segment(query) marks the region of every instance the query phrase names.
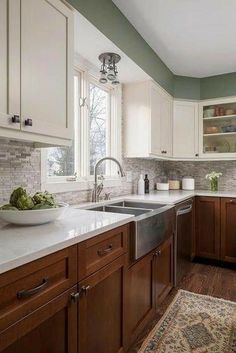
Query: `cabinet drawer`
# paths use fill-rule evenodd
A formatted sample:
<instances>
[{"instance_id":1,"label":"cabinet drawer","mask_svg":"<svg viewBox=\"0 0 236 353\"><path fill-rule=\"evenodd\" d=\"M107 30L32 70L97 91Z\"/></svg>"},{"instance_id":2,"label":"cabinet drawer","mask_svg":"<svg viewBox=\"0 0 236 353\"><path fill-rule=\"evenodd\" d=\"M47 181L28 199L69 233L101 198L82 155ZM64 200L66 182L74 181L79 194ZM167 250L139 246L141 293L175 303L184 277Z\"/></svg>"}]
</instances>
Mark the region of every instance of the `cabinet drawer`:
<instances>
[{"instance_id":1,"label":"cabinet drawer","mask_svg":"<svg viewBox=\"0 0 236 353\"><path fill-rule=\"evenodd\" d=\"M121 255L127 252L127 246L129 230L129 225L124 225L93 238L83 242L78 246L78 270L79 280L93 273L112 261Z\"/></svg>"},{"instance_id":2,"label":"cabinet drawer","mask_svg":"<svg viewBox=\"0 0 236 353\"><path fill-rule=\"evenodd\" d=\"M57 295L73 286L77 280L77 245L52 254L3 274L0 277L0 331L20 319L47 302Z\"/></svg>"}]
</instances>

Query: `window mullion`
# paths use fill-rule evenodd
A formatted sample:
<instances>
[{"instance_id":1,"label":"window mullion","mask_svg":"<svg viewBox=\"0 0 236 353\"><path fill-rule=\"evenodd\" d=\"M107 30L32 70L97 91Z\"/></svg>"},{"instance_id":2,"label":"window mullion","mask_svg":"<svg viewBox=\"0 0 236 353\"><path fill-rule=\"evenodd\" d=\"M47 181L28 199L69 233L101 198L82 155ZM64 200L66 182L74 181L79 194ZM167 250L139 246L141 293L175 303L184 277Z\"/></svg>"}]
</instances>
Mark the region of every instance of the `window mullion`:
<instances>
[{"instance_id":1,"label":"window mullion","mask_svg":"<svg viewBox=\"0 0 236 353\"><path fill-rule=\"evenodd\" d=\"M88 79L88 75L85 71L83 74L82 85L82 96L85 100L84 99L85 104L81 107L81 146L81 176L84 177L88 177L89 173L88 174L89 168L89 138L88 131L89 109L89 100Z\"/></svg>"}]
</instances>

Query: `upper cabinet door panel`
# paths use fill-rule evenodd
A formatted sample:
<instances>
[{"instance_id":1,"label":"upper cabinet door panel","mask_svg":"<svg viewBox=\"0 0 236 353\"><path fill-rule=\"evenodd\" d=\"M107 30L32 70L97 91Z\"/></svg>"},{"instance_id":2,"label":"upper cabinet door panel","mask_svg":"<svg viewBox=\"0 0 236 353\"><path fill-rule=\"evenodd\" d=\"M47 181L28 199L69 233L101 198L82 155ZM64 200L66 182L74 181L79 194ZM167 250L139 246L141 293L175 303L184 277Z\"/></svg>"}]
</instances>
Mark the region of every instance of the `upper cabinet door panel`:
<instances>
[{"instance_id":1,"label":"upper cabinet door panel","mask_svg":"<svg viewBox=\"0 0 236 353\"><path fill-rule=\"evenodd\" d=\"M174 102L173 127L173 157L186 158L195 158L198 153L198 103L190 102Z\"/></svg>"},{"instance_id":2,"label":"upper cabinet door panel","mask_svg":"<svg viewBox=\"0 0 236 353\"><path fill-rule=\"evenodd\" d=\"M73 24L72 13L64 4L57 0L21 0L21 105L22 129L27 131L45 135L68 138L72 138L72 127L71 122L73 118L71 115L71 99L73 99L73 57L71 48L73 44ZM25 126L26 119L32 119L32 126Z\"/></svg>"},{"instance_id":3,"label":"upper cabinet door panel","mask_svg":"<svg viewBox=\"0 0 236 353\"><path fill-rule=\"evenodd\" d=\"M161 96L159 92L155 87L153 84L151 87L151 153L159 155L161 152L161 137L160 139L161 133Z\"/></svg>"},{"instance_id":4,"label":"upper cabinet door panel","mask_svg":"<svg viewBox=\"0 0 236 353\"><path fill-rule=\"evenodd\" d=\"M20 29L20 0L1 0L0 3L0 127L15 129L20 129L20 123L19 119L20 109L20 85L19 81L20 77L19 65L20 59L20 35L19 37ZM17 115L15 122L11 120L13 115ZM13 90L15 94L13 100L12 96Z\"/></svg>"},{"instance_id":5,"label":"upper cabinet door panel","mask_svg":"<svg viewBox=\"0 0 236 353\"><path fill-rule=\"evenodd\" d=\"M164 152L164 156L169 157L173 156L172 155L172 116L173 106L172 99L168 97L163 95L162 99L161 110L161 149L163 154Z\"/></svg>"}]
</instances>

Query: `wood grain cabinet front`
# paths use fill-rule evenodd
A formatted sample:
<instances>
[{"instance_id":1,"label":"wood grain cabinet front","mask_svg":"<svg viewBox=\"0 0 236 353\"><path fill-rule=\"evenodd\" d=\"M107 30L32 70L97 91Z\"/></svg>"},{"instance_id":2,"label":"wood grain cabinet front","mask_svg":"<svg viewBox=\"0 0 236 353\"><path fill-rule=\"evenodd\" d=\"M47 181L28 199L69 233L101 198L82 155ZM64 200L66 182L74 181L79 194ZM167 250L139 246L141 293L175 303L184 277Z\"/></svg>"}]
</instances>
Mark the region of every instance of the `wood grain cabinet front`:
<instances>
[{"instance_id":1,"label":"wood grain cabinet front","mask_svg":"<svg viewBox=\"0 0 236 353\"><path fill-rule=\"evenodd\" d=\"M1 275L0 279L0 331L1 331L18 320L29 314L34 310L47 303L61 293L67 290L77 283L77 246L73 246L68 248L67 248L15 269L7 272Z\"/></svg>"},{"instance_id":2,"label":"wood grain cabinet front","mask_svg":"<svg viewBox=\"0 0 236 353\"><path fill-rule=\"evenodd\" d=\"M196 197L196 213L195 217L196 223L196 255L200 257L219 260L220 258L220 216L221 218L220 209L220 198L216 197Z\"/></svg>"},{"instance_id":3,"label":"wood grain cabinet front","mask_svg":"<svg viewBox=\"0 0 236 353\"><path fill-rule=\"evenodd\" d=\"M124 352L124 289L124 282L126 263L127 262L126 255L122 255L111 263L85 279L79 283L79 289L80 295L78 303L78 330L79 352L82 353L120 353Z\"/></svg>"},{"instance_id":4,"label":"wood grain cabinet front","mask_svg":"<svg viewBox=\"0 0 236 353\"><path fill-rule=\"evenodd\" d=\"M144 328L153 318L156 310L172 288L173 284L173 237L170 232L170 237L157 248L130 266L127 271L125 291L125 327L126 339L128 345L132 344L139 334Z\"/></svg>"},{"instance_id":5,"label":"wood grain cabinet front","mask_svg":"<svg viewBox=\"0 0 236 353\"><path fill-rule=\"evenodd\" d=\"M165 298L173 287L173 274L174 269L173 265L174 255L174 249L173 236L161 244L158 248L155 253L155 283L156 283L155 287L156 289L155 294L155 298L156 306L158 306Z\"/></svg>"},{"instance_id":6,"label":"wood grain cabinet front","mask_svg":"<svg viewBox=\"0 0 236 353\"><path fill-rule=\"evenodd\" d=\"M70 290L65 292L39 308L24 318L18 321L6 329L0 332L0 352L5 353L77 353L77 306L71 299L71 294L76 291L77 287L76 286Z\"/></svg>"},{"instance_id":7,"label":"wood grain cabinet front","mask_svg":"<svg viewBox=\"0 0 236 353\"><path fill-rule=\"evenodd\" d=\"M236 262L236 198L222 198L221 201L221 260L228 262Z\"/></svg>"},{"instance_id":8,"label":"wood grain cabinet front","mask_svg":"<svg viewBox=\"0 0 236 353\"><path fill-rule=\"evenodd\" d=\"M83 242L78 245L78 271L79 281L93 273L128 251L128 244L129 224L128 224L109 231Z\"/></svg>"}]
</instances>

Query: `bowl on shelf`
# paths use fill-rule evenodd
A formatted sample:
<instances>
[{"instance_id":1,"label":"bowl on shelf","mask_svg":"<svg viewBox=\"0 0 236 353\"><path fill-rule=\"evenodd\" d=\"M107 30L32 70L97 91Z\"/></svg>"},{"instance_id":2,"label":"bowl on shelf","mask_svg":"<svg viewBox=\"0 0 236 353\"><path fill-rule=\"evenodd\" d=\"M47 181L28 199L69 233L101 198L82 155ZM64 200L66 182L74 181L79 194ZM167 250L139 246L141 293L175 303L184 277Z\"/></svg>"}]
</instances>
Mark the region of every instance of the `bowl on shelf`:
<instances>
[{"instance_id":1,"label":"bowl on shelf","mask_svg":"<svg viewBox=\"0 0 236 353\"><path fill-rule=\"evenodd\" d=\"M54 208L41 209L33 210L0 210L0 219L5 222L14 224L19 225L23 225L27 226L32 225L38 225L47 223L55 221L57 219L63 215L66 209L69 205L65 203L58 203L58 207Z\"/></svg>"},{"instance_id":2,"label":"bowl on shelf","mask_svg":"<svg viewBox=\"0 0 236 353\"><path fill-rule=\"evenodd\" d=\"M215 114L215 108L207 108L209 109L205 109L203 115L204 118L213 117Z\"/></svg>"},{"instance_id":3,"label":"bowl on shelf","mask_svg":"<svg viewBox=\"0 0 236 353\"><path fill-rule=\"evenodd\" d=\"M231 109L226 109L225 111L225 115L234 115L235 114L235 110Z\"/></svg>"},{"instance_id":4,"label":"bowl on shelf","mask_svg":"<svg viewBox=\"0 0 236 353\"><path fill-rule=\"evenodd\" d=\"M221 128L224 133L235 132L236 132L236 125L227 125L229 126L224 126Z\"/></svg>"},{"instance_id":5,"label":"bowl on shelf","mask_svg":"<svg viewBox=\"0 0 236 353\"><path fill-rule=\"evenodd\" d=\"M219 133L220 131L219 127L215 126L207 126L209 127L205 127L204 132L206 134L210 134Z\"/></svg>"}]
</instances>

